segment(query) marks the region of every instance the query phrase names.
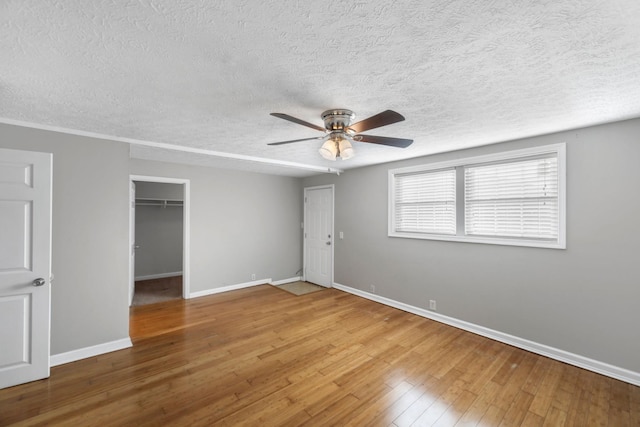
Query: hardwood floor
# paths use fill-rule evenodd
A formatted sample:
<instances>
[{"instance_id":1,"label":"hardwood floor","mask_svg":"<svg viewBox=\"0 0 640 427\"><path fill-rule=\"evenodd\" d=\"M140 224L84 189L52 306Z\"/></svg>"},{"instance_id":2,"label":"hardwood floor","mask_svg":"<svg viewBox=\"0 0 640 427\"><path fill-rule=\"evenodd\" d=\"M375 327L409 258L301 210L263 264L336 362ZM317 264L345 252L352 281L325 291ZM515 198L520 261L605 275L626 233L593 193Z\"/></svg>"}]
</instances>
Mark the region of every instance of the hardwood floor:
<instances>
[{"instance_id":1,"label":"hardwood floor","mask_svg":"<svg viewBox=\"0 0 640 427\"><path fill-rule=\"evenodd\" d=\"M51 378L0 391L0 425L159 425L390 426L430 425L443 426L640 426L640 388L531 353L333 289L297 297L266 285L216 295L131 308L132 348L52 368Z\"/></svg>"}]
</instances>

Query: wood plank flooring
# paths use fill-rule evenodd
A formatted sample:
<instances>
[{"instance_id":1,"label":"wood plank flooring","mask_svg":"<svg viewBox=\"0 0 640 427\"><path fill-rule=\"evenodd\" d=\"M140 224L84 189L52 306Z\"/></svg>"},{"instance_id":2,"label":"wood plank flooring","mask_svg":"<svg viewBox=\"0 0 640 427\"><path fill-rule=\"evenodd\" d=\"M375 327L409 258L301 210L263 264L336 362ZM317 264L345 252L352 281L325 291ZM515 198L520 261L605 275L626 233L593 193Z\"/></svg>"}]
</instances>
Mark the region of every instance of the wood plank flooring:
<instances>
[{"instance_id":1,"label":"wood plank flooring","mask_svg":"<svg viewBox=\"0 0 640 427\"><path fill-rule=\"evenodd\" d=\"M131 348L52 368L50 379L0 390L0 425L145 426L163 425L254 426L479 426L640 426L640 388L531 353L333 289L300 296L291 295L268 285L264 285L190 300L181 300L131 308Z\"/></svg>"}]
</instances>

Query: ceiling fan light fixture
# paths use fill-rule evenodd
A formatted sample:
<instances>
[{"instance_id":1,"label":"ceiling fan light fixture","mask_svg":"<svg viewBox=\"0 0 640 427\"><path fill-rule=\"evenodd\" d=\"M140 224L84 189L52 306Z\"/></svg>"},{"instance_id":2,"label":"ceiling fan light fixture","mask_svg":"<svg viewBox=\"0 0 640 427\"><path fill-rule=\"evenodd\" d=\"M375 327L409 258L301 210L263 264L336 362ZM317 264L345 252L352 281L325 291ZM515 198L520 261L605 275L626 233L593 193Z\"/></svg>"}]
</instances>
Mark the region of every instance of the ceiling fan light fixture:
<instances>
[{"instance_id":1,"label":"ceiling fan light fixture","mask_svg":"<svg viewBox=\"0 0 640 427\"><path fill-rule=\"evenodd\" d=\"M339 155L342 160L346 160L351 158L355 156L355 151L352 146L348 138L344 137L340 139L339 144Z\"/></svg>"},{"instance_id":2,"label":"ceiling fan light fixture","mask_svg":"<svg viewBox=\"0 0 640 427\"><path fill-rule=\"evenodd\" d=\"M337 142L333 139L329 138L323 144L319 150L320 155L324 158L328 160L335 161L338 154L338 146Z\"/></svg>"},{"instance_id":3,"label":"ceiling fan light fixture","mask_svg":"<svg viewBox=\"0 0 640 427\"><path fill-rule=\"evenodd\" d=\"M351 110L341 109L333 109L323 112L321 116L325 125L324 129L316 125L283 113L271 113L272 116L327 133L324 137L298 139L271 143L267 145L279 145L322 138L323 142L319 152L323 158L335 162L338 156L345 161L355 156L355 151L351 144L355 141L395 147L405 148L412 144L414 140L362 134L363 132L405 120L402 115L392 110L387 110L353 124L355 115Z\"/></svg>"}]
</instances>

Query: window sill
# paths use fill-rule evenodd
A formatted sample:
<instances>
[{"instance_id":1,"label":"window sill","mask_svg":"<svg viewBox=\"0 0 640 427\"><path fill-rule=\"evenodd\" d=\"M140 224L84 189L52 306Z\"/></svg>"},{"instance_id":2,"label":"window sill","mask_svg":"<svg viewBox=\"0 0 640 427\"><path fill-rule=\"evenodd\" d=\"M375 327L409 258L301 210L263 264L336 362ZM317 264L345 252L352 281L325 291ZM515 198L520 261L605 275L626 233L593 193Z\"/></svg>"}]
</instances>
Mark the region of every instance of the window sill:
<instances>
[{"instance_id":1,"label":"window sill","mask_svg":"<svg viewBox=\"0 0 640 427\"><path fill-rule=\"evenodd\" d=\"M531 240L515 238L497 238L469 236L449 235L426 234L420 233L409 233L389 232L388 237L430 240L469 243L473 243L499 245L527 247L554 249L566 249L566 242L562 239L558 241L551 241Z\"/></svg>"}]
</instances>

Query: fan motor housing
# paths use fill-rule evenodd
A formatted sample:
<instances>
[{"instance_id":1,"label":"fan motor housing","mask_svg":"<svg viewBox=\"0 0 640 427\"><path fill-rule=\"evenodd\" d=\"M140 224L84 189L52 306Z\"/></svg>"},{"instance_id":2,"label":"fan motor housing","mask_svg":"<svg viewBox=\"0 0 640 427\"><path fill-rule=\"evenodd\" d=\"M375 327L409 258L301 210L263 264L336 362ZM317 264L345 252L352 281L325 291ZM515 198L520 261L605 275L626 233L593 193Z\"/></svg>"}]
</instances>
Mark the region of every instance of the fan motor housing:
<instances>
[{"instance_id":1,"label":"fan motor housing","mask_svg":"<svg viewBox=\"0 0 640 427\"><path fill-rule=\"evenodd\" d=\"M331 109L323 112L321 116L324 122L325 128L329 131L345 131L352 122L356 115L351 110L343 109Z\"/></svg>"}]
</instances>

